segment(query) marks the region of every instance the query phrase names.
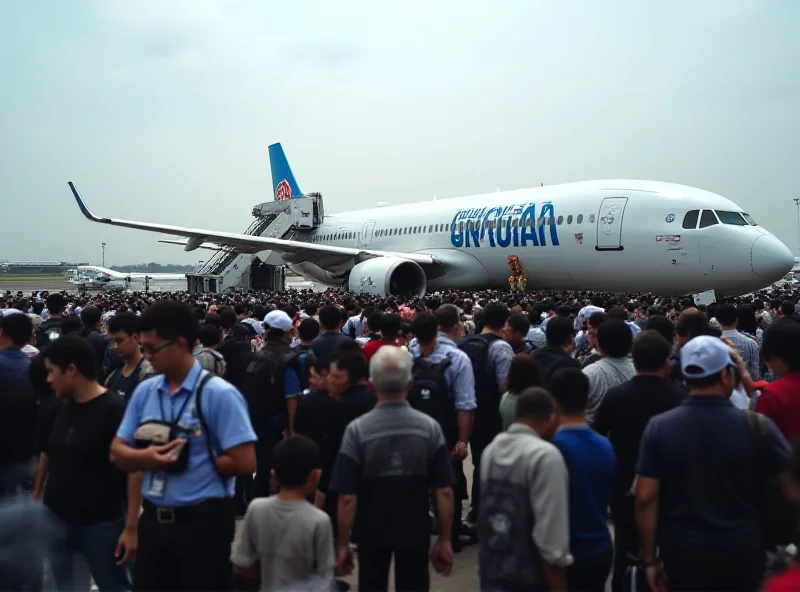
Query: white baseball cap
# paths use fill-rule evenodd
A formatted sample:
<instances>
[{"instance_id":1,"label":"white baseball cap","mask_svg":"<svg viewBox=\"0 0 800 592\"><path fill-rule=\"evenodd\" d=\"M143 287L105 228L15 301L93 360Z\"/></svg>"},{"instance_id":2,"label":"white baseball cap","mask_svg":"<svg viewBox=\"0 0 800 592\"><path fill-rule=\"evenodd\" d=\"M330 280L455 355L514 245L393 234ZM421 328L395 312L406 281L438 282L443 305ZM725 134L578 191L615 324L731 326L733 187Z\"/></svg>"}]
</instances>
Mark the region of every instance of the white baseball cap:
<instances>
[{"instance_id":1,"label":"white baseball cap","mask_svg":"<svg viewBox=\"0 0 800 592\"><path fill-rule=\"evenodd\" d=\"M729 366L736 368L736 364L732 358L729 346L720 339L712 336L697 336L685 344L680 353L682 374L688 379L697 378L704 378L718 373Z\"/></svg>"},{"instance_id":2,"label":"white baseball cap","mask_svg":"<svg viewBox=\"0 0 800 592\"><path fill-rule=\"evenodd\" d=\"M264 320L264 324L273 330L278 330L287 332L291 330L293 326L293 322L286 312L279 310L273 310L267 314Z\"/></svg>"}]
</instances>

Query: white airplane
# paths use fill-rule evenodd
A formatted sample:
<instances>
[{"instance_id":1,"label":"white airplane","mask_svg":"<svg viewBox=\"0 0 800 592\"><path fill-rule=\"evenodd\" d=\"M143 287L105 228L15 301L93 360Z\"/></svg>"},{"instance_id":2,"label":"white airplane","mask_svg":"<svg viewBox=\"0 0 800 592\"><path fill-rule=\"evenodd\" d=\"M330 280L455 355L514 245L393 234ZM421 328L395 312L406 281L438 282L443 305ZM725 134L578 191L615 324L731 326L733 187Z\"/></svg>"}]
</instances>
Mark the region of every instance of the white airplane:
<instances>
[{"instance_id":1,"label":"white airplane","mask_svg":"<svg viewBox=\"0 0 800 592\"><path fill-rule=\"evenodd\" d=\"M244 253L276 252L298 273L315 282L348 287L352 292L422 295L431 290L509 288L510 275L519 277L511 268L519 262L527 280L527 289L567 289L618 292L650 292L662 295L682 295L714 290L721 296L742 295L773 284L793 268L792 252L731 200L704 190L663 182L627 180L600 180L524 189L325 215L319 227L296 233L293 240L101 217L90 212L71 181L69 185L84 216L93 222L186 237L185 249L227 246ZM279 144L269 146L275 199L303 197Z\"/></svg>"},{"instance_id":2,"label":"white airplane","mask_svg":"<svg viewBox=\"0 0 800 592\"><path fill-rule=\"evenodd\" d=\"M66 275L71 281L75 280L76 282L80 279L88 276L104 280L143 280L147 277L153 280L186 280L186 274L168 273L143 273L139 272L131 273L120 272L98 266L77 266L76 268L67 270Z\"/></svg>"}]
</instances>

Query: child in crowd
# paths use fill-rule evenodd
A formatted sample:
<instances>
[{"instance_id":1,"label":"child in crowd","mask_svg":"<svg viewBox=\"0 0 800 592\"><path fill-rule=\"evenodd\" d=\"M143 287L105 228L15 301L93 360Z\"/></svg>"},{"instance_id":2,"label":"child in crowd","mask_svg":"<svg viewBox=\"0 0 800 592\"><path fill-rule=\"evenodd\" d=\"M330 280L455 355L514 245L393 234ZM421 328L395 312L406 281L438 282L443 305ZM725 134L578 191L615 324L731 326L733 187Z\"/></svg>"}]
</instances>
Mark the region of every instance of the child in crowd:
<instances>
[{"instance_id":1,"label":"child in crowd","mask_svg":"<svg viewBox=\"0 0 800 592\"><path fill-rule=\"evenodd\" d=\"M279 488L278 495L254 500L247 509L243 525L241 539L231 557L237 575L261 580L260 592L267 592L298 588L304 591L329 591L333 589L335 559L332 526L328 516L306 500L316 492L321 473L321 460L318 446L308 437L297 435L281 442L274 449L272 474Z\"/></svg>"}]
</instances>

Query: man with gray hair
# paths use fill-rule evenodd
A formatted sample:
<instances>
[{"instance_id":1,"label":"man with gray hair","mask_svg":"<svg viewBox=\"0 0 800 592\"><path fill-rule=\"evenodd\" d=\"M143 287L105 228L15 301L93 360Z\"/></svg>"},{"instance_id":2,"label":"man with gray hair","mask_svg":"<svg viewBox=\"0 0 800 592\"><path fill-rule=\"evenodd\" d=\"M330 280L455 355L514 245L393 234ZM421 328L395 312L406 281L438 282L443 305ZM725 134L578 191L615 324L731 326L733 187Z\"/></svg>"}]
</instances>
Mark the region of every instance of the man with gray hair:
<instances>
[{"instance_id":1,"label":"man with gray hair","mask_svg":"<svg viewBox=\"0 0 800 592\"><path fill-rule=\"evenodd\" d=\"M451 527L453 518L453 475L450 456L441 427L433 418L411 408L405 399L412 385L412 362L410 354L402 348L386 345L371 358L369 383L378 400L377 407L348 424L334 469L330 488L339 494L338 515L337 567L340 574L352 570L352 555L349 544L353 524L358 532L359 552L359 590L387 591L389 566L394 555L397 590L429 591L428 551L430 546L429 491L435 489L439 521L439 538L430 551L430 559L438 573L449 574L452 567Z\"/></svg>"}]
</instances>

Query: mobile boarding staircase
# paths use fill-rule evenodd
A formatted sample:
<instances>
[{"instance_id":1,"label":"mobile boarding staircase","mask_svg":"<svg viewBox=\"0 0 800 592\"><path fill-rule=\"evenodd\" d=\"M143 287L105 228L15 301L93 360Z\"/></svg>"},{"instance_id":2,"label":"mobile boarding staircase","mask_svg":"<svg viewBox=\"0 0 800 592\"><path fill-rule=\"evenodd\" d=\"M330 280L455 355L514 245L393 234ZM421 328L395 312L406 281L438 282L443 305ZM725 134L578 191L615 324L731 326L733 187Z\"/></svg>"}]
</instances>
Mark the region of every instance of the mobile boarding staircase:
<instances>
[{"instance_id":1,"label":"mobile boarding staircase","mask_svg":"<svg viewBox=\"0 0 800 592\"><path fill-rule=\"evenodd\" d=\"M244 234L288 240L301 240L313 230L319 227L324 219L323 197L318 193L311 193L301 197L263 203L255 206L251 212L255 219ZM249 289L254 288L276 288L269 286L253 286L251 280L252 266L257 258L268 263L269 249L257 255L239 252L233 247L223 247L203 265L197 274L221 277L223 288Z\"/></svg>"}]
</instances>

